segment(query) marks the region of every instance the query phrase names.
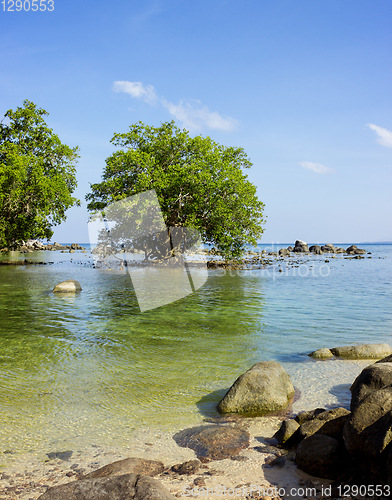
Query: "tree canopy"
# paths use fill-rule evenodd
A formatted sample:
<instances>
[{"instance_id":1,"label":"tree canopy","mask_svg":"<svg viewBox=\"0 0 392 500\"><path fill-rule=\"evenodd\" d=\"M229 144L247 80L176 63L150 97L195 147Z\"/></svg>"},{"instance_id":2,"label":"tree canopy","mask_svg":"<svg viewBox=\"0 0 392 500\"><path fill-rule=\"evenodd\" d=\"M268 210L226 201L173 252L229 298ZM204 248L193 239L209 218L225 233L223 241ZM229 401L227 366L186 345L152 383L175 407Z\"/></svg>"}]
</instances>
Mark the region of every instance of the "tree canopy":
<instances>
[{"instance_id":1,"label":"tree canopy","mask_svg":"<svg viewBox=\"0 0 392 500\"><path fill-rule=\"evenodd\" d=\"M242 169L250 168L252 164L242 148L221 146L210 138L201 136L191 137L186 130L179 130L173 121L164 123L159 127L148 126L140 122L130 126L129 132L122 134L114 134L111 143L121 148L107 158L101 183L91 184L91 193L86 195L89 211L101 210L112 203L135 194L154 189L161 207L166 226L171 227L185 226L196 229L200 232L203 242L214 246L221 255L227 258L235 258L241 256L247 244L256 244L263 231L263 212L264 204L256 197L256 188L247 178Z\"/></svg>"},{"instance_id":2,"label":"tree canopy","mask_svg":"<svg viewBox=\"0 0 392 500\"><path fill-rule=\"evenodd\" d=\"M32 239L50 239L53 233L52 227L66 220L65 211L72 206L81 202L71 195L77 186L75 164L78 157L79 147L72 148L62 143L59 138L47 125L43 117L49 113L39 108L32 102L25 100L22 107L18 107L16 111L8 110L0 124L0 247L16 245L23 240Z\"/></svg>"},{"instance_id":3,"label":"tree canopy","mask_svg":"<svg viewBox=\"0 0 392 500\"><path fill-rule=\"evenodd\" d=\"M121 148L107 158L101 183L91 184L91 192L86 195L90 212L100 210L112 203L135 194L154 189L161 207L166 226L171 227L185 226L196 229L200 232L204 243L213 245L221 255L227 258L236 258L241 256L247 244L256 244L263 231L263 212L264 204L256 197L256 188L247 178L243 171L252 165L243 149L238 147L226 147L218 144L209 137L196 136L192 138L186 130L179 130L173 121L164 123L159 127L148 126L140 122L130 126L129 132L121 134L115 133L110 143Z\"/></svg>"}]
</instances>

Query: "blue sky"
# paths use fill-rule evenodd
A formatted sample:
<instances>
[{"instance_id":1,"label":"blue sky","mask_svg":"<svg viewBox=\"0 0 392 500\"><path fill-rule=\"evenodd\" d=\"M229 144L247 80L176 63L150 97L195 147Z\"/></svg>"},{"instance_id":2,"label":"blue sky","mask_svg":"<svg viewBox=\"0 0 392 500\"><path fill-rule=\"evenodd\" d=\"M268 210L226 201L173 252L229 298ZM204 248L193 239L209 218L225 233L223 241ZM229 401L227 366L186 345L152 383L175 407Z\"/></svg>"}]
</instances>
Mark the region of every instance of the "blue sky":
<instances>
[{"instance_id":1,"label":"blue sky","mask_svg":"<svg viewBox=\"0 0 392 500\"><path fill-rule=\"evenodd\" d=\"M0 12L0 116L28 99L49 112L47 122L65 143L82 149L77 171L79 185L76 195L83 200L91 182L99 182L107 157L115 150L109 141L115 132L126 132L130 125L140 120L154 126L172 119L195 134L208 135L223 145L244 147L253 164L248 177L257 187L268 218L262 242L352 242L392 240L392 48L392 3L388 0L242 0L197 0L136 1L132 0L54 0L53 12ZM69 210L67 222L56 228L53 240L88 242L86 203L83 207Z\"/></svg>"}]
</instances>

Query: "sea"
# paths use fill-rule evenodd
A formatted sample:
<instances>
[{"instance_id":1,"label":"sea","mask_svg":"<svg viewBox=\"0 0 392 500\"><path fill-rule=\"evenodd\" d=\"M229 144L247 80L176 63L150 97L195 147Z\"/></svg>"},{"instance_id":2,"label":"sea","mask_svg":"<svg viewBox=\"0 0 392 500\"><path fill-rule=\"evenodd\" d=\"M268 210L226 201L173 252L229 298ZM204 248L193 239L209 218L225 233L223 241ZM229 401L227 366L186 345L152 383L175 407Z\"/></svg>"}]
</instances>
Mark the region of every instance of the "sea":
<instances>
[{"instance_id":1,"label":"sea","mask_svg":"<svg viewBox=\"0 0 392 500\"><path fill-rule=\"evenodd\" d=\"M300 256L278 261L262 269L232 270L210 269L205 284L186 297L158 308L141 312L128 271L98 269L94 267L89 245L81 243L87 253L35 252L26 256L21 254L1 255L1 259L25 258L46 261L48 265L0 266L0 467L12 456L29 453L39 458L52 451L124 444L139 429L155 429L170 432L217 416L216 405L237 377L257 362L273 360L281 364L290 376L297 393L292 412L321 407L349 406L351 382L370 361L315 360L307 355L318 348L367 343L392 343L392 244L356 244L367 251L363 259L353 259L343 255ZM78 280L83 290L75 294L58 294L51 292L56 284L70 278ZM259 244L254 252L275 251L288 245Z\"/></svg>"}]
</instances>

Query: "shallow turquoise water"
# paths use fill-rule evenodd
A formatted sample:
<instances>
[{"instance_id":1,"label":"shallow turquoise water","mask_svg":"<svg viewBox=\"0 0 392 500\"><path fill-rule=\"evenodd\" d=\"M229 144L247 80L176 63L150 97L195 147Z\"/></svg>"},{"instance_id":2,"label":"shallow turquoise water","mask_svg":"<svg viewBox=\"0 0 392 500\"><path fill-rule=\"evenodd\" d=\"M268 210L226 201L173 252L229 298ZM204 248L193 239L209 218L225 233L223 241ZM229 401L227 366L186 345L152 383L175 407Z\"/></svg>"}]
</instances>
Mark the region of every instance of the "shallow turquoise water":
<instances>
[{"instance_id":1,"label":"shallow turquoise water","mask_svg":"<svg viewBox=\"0 0 392 500\"><path fill-rule=\"evenodd\" d=\"M258 361L274 359L283 364L302 392L311 392L312 383L316 388L314 361L307 358L307 353L320 347L361 343L384 342L392 344L392 245L365 245L372 258L357 260L323 258L288 268L281 262L272 269L234 272L211 271L207 283L199 290L183 300L140 314L130 278L126 273L103 272L83 264L89 260L88 255L46 252L46 258L62 262L46 266L0 267L0 419L0 451L43 453L61 445L121 442L125 435L140 427L174 427L192 423L215 414L215 405L238 375ZM51 292L53 285L71 277L82 283L83 291L73 296L62 296ZM340 366L321 363L315 372L331 373ZM44 254L38 253L32 257L42 260Z\"/></svg>"}]
</instances>

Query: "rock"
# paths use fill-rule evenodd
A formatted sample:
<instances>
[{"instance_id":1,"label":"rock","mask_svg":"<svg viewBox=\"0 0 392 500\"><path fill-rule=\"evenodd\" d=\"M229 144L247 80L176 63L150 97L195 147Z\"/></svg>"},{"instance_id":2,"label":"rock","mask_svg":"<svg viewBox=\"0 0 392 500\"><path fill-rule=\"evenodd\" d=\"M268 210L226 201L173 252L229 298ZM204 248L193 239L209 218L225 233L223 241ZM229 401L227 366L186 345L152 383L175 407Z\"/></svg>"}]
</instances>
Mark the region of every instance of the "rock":
<instances>
[{"instance_id":1,"label":"rock","mask_svg":"<svg viewBox=\"0 0 392 500\"><path fill-rule=\"evenodd\" d=\"M75 250L74 249L70 249L69 252L70 253L75 253Z\"/></svg>"},{"instance_id":2,"label":"rock","mask_svg":"<svg viewBox=\"0 0 392 500\"><path fill-rule=\"evenodd\" d=\"M321 348L307 355L316 359L325 359L330 358L334 356L331 351L330 349L325 348Z\"/></svg>"},{"instance_id":3,"label":"rock","mask_svg":"<svg viewBox=\"0 0 392 500\"><path fill-rule=\"evenodd\" d=\"M323 434L338 440L341 439L344 426L349 417L350 413L347 409L340 407L320 413L312 419L302 424L298 431L298 436L302 439L315 434Z\"/></svg>"},{"instance_id":4,"label":"rock","mask_svg":"<svg viewBox=\"0 0 392 500\"><path fill-rule=\"evenodd\" d=\"M358 345L338 347L329 350L336 356L349 359L379 359L392 354L392 349L389 345L385 344L362 344Z\"/></svg>"},{"instance_id":5,"label":"rock","mask_svg":"<svg viewBox=\"0 0 392 500\"><path fill-rule=\"evenodd\" d=\"M380 360L375 362L375 364L380 363L392 363L392 354L388 356L387 356L384 358Z\"/></svg>"},{"instance_id":6,"label":"rock","mask_svg":"<svg viewBox=\"0 0 392 500\"><path fill-rule=\"evenodd\" d=\"M111 476L115 476L133 473L134 474L141 474L147 476L154 476L164 471L164 464L158 461L132 457L111 463L84 476L80 479L91 479Z\"/></svg>"},{"instance_id":7,"label":"rock","mask_svg":"<svg viewBox=\"0 0 392 500\"><path fill-rule=\"evenodd\" d=\"M283 248L281 249L280 249L278 253L279 253L280 256L286 256L290 255L290 251L287 249Z\"/></svg>"},{"instance_id":8,"label":"rock","mask_svg":"<svg viewBox=\"0 0 392 500\"><path fill-rule=\"evenodd\" d=\"M173 465L170 470L181 475L189 475L196 474L200 468L201 464L202 463L198 460L191 460L184 463L180 464Z\"/></svg>"},{"instance_id":9,"label":"rock","mask_svg":"<svg viewBox=\"0 0 392 500\"><path fill-rule=\"evenodd\" d=\"M76 250L83 250L84 248L78 244L76 243L72 243L71 245L71 249Z\"/></svg>"},{"instance_id":10,"label":"rock","mask_svg":"<svg viewBox=\"0 0 392 500\"><path fill-rule=\"evenodd\" d=\"M78 281L71 279L70 279L56 285L53 290L53 292L75 292L80 291L82 290L81 286Z\"/></svg>"},{"instance_id":11,"label":"rock","mask_svg":"<svg viewBox=\"0 0 392 500\"><path fill-rule=\"evenodd\" d=\"M309 247L309 251L315 254L319 255L323 254L323 252L320 246L316 245L313 245Z\"/></svg>"},{"instance_id":12,"label":"rock","mask_svg":"<svg viewBox=\"0 0 392 500\"><path fill-rule=\"evenodd\" d=\"M290 253L291 252L295 249L291 246L288 246L287 249Z\"/></svg>"},{"instance_id":13,"label":"rock","mask_svg":"<svg viewBox=\"0 0 392 500\"><path fill-rule=\"evenodd\" d=\"M362 400L354 410L345 425L343 432L344 442L347 450L353 459L362 469L366 473L371 475L371 479L376 483L382 481L386 474L387 448L392 446L392 387L390 386L369 394L366 398Z\"/></svg>"},{"instance_id":14,"label":"rock","mask_svg":"<svg viewBox=\"0 0 392 500\"><path fill-rule=\"evenodd\" d=\"M259 362L253 366L236 380L227 393L223 398L218 405L218 411L222 413L237 413L259 415L278 411L287 407L290 399L294 394L295 391L289 376L282 367L281 365L273 361Z\"/></svg>"},{"instance_id":15,"label":"rock","mask_svg":"<svg viewBox=\"0 0 392 500\"><path fill-rule=\"evenodd\" d=\"M377 362L365 368L355 380L350 389L352 394L351 405L352 412L359 404L363 400L370 394L385 387L392 385L392 363L388 362L381 363Z\"/></svg>"},{"instance_id":16,"label":"rock","mask_svg":"<svg viewBox=\"0 0 392 500\"><path fill-rule=\"evenodd\" d=\"M346 253L349 254L363 254L367 253L366 250L362 249L357 249L359 248L355 245L352 245L346 249Z\"/></svg>"},{"instance_id":17,"label":"rock","mask_svg":"<svg viewBox=\"0 0 392 500\"><path fill-rule=\"evenodd\" d=\"M50 488L42 495L37 500L134 500L174 500L174 498L158 481L149 477L133 474L119 475L121 476L98 478L72 482Z\"/></svg>"},{"instance_id":18,"label":"rock","mask_svg":"<svg viewBox=\"0 0 392 500\"><path fill-rule=\"evenodd\" d=\"M283 444L289 441L294 442L294 436L297 430L299 429L300 425L295 419L289 419L283 421L279 430L272 436L280 443L278 444Z\"/></svg>"},{"instance_id":19,"label":"rock","mask_svg":"<svg viewBox=\"0 0 392 500\"><path fill-rule=\"evenodd\" d=\"M346 253L346 250L344 248L340 247L335 249L335 253Z\"/></svg>"},{"instance_id":20,"label":"rock","mask_svg":"<svg viewBox=\"0 0 392 500\"><path fill-rule=\"evenodd\" d=\"M327 244L322 246L321 245L321 250L326 253L335 253L335 248L333 244Z\"/></svg>"},{"instance_id":21,"label":"rock","mask_svg":"<svg viewBox=\"0 0 392 500\"><path fill-rule=\"evenodd\" d=\"M301 425L306 422L312 420L318 415L321 413L325 412L326 410L322 408L318 408L313 410L300 412L297 416L296 414L295 420Z\"/></svg>"},{"instance_id":22,"label":"rock","mask_svg":"<svg viewBox=\"0 0 392 500\"><path fill-rule=\"evenodd\" d=\"M294 247L293 251L297 253L304 253L309 252L309 250L308 246L305 242L301 240L297 240L295 243L295 247Z\"/></svg>"},{"instance_id":23,"label":"rock","mask_svg":"<svg viewBox=\"0 0 392 500\"><path fill-rule=\"evenodd\" d=\"M296 461L297 465L300 469L308 474L318 477L328 479L337 479L346 468L347 462L347 455L343 446L340 442L333 438L322 434L315 434L304 439L299 445L296 452Z\"/></svg>"},{"instance_id":24,"label":"rock","mask_svg":"<svg viewBox=\"0 0 392 500\"><path fill-rule=\"evenodd\" d=\"M238 454L239 451L249 446L249 433L236 427L210 425L208 426L199 426L181 431L174 435L173 438L179 446L189 448L194 450L198 458L207 458L213 460L221 460Z\"/></svg>"},{"instance_id":25,"label":"rock","mask_svg":"<svg viewBox=\"0 0 392 500\"><path fill-rule=\"evenodd\" d=\"M357 246L356 245L352 245L346 249L346 253L351 254L349 253L354 253L354 252L357 248Z\"/></svg>"},{"instance_id":26,"label":"rock","mask_svg":"<svg viewBox=\"0 0 392 500\"><path fill-rule=\"evenodd\" d=\"M72 451L68 450L69 451L57 452L51 452L47 453L47 455L50 460L59 459L65 461L69 460L71 457L73 453Z\"/></svg>"}]
</instances>

